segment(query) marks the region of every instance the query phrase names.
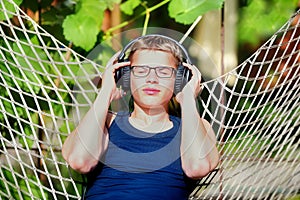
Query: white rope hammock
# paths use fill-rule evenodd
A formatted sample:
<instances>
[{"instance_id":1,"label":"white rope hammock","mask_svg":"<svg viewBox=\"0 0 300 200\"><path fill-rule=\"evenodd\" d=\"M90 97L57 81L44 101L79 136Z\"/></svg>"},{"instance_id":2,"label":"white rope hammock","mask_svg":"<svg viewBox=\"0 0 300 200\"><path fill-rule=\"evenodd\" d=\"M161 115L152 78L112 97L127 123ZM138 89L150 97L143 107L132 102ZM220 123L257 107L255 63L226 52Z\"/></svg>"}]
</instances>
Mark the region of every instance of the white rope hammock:
<instances>
[{"instance_id":1,"label":"white rope hammock","mask_svg":"<svg viewBox=\"0 0 300 200\"><path fill-rule=\"evenodd\" d=\"M84 177L70 169L61 156L61 146L68 133L73 129L82 115L83 110L88 109L99 88L93 81L102 74L103 67L79 55L55 39L12 3L9 7L0 0L0 12L6 19L0 22L0 165L0 199L80 199L83 189ZM201 102L202 116L209 119L217 135L221 160L217 170L199 181L199 185L191 195L191 199L286 199L300 193L300 129L300 52L300 19L298 11L293 17L247 60L233 70L218 78L205 82ZM227 86L227 82L234 77L235 83L233 87Z\"/></svg>"}]
</instances>

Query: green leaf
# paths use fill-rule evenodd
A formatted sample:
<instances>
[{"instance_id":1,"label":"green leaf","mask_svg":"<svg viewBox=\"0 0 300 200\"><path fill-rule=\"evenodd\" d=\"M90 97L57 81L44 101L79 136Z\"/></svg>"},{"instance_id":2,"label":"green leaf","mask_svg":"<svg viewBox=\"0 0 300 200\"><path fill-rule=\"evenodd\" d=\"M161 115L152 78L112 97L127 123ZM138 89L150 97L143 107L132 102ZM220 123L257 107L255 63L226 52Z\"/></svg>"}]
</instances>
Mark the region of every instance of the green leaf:
<instances>
[{"instance_id":1,"label":"green leaf","mask_svg":"<svg viewBox=\"0 0 300 200\"><path fill-rule=\"evenodd\" d=\"M27 144L29 148L32 148L34 144L34 138L33 136L35 133L34 134L30 126L29 125L25 125L24 124L23 129L25 133L26 134L22 137L18 135L19 139L20 145L22 145L23 148L26 147Z\"/></svg>"},{"instance_id":2,"label":"green leaf","mask_svg":"<svg viewBox=\"0 0 300 200\"><path fill-rule=\"evenodd\" d=\"M141 0L129 0L125 1L124 3L122 3L120 7L121 11L128 15L132 15L135 8L141 4Z\"/></svg>"},{"instance_id":3,"label":"green leaf","mask_svg":"<svg viewBox=\"0 0 300 200\"><path fill-rule=\"evenodd\" d=\"M82 0L77 2L76 9L76 13L72 15L66 17L63 23L64 35L66 39L72 41L75 45L80 47L87 51L91 50L95 44L97 40L97 36L101 29L102 21L103 21L104 13L106 9L113 9L114 5L121 2L121 0Z\"/></svg>"},{"instance_id":4,"label":"green leaf","mask_svg":"<svg viewBox=\"0 0 300 200\"><path fill-rule=\"evenodd\" d=\"M10 12L12 12L15 13L15 9L13 4L12 4L6 0L4 0L2 3L4 4L4 8L1 3L0 6L0 11L1 9L0 16L0 21L5 20L7 20L5 15L3 14L5 13L3 12L10 11L8 12L7 12L7 16L10 18L14 15L8 13ZM22 3L22 0L13 0L18 6ZM2 11L3 10L5 11Z\"/></svg>"},{"instance_id":5,"label":"green leaf","mask_svg":"<svg viewBox=\"0 0 300 200\"><path fill-rule=\"evenodd\" d=\"M6 112L12 115L13 116L15 116L15 112L14 112L12 104L8 101L4 100L2 102L4 106L5 112Z\"/></svg>"},{"instance_id":6,"label":"green leaf","mask_svg":"<svg viewBox=\"0 0 300 200\"><path fill-rule=\"evenodd\" d=\"M169 4L168 9L170 17L175 18L175 21L186 25L191 24L195 21L198 16L201 16L207 12L213 10L219 9L222 7L224 0L172 0Z\"/></svg>"},{"instance_id":7,"label":"green leaf","mask_svg":"<svg viewBox=\"0 0 300 200\"><path fill-rule=\"evenodd\" d=\"M105 0L100 0L101 3L99 4L102 4L102 2L103 1L103 3L105 3L108 9L112 10L113 9L115 4L120 4L121 2L121 0Z\"/></svg>"},{"instance_id":8,"label":"green leaf","mask_svg":"<svg viewBox=\"0 0 300 200\"><path fill-rule=\"evenodd\" d=\"M88 16L84 17L83 17L79 15L69 15L64 21L63 25L65 38L71 41L77 46L81 47L87 51L91 49L94 45L97 39L97 35L100 28L94 25L98 23L94 19Z\"/></svg>"},{"instance_id":9,"label":"green leaf","mask_svg":"<svg viewBox=\"0 0 300 200\"><path fill-rule=\"evenodd\" d=\"M69 63L67 68L65 65L57 65L57 68L58 66L62 75L69 78L69 77L73 77L74 75L76 76L80 68L80 65L78 64L74 64L70 63L70 65ZM70 83L73 84L74 84L74 80L70 80Z\"/></svg>"},{"instance_id":10,"label":"green leaf","mask_svg":"<svg viewBox=\"0 0 300 200\"><path fill-rule=\"evenodd\" d=\"M88 1L86 0L81 2L80 7L77 13L72 15L67 16L63 23L64 34L67 40L72 41L75 45L80 47L87 51L91 49L95 44L97 40L97 36L101 28L105 10L107 5L99 3L100 2L96 0L92 0Z\"/></svg>"},{"instance_id":11,"label":"green leaf","mask_svg":"<svg viewBox=\"0 0 300 200\"><path fill-rule=\"evenodd\" d=\"M84 0L83 2L82 0L81 6L77 13L81 17L83 18L87 16L92 18L96 21L96 25L99 26L101 26L103 18L104 12L107 8L107 4L101 3L103 0L99 2L98 0Z\"/></svg>"},{"instance_id":12,"label":"green leaf","mask_svg":"<svg viewBox=\"0 0 300 200\"><path fill-rule=\"evenodd\" d=\"M73 122L65 121L61 126L59 129L60 133L69 133L69 132L74 130L76 127L74 123Z\"/></svg>"}]
</instances>

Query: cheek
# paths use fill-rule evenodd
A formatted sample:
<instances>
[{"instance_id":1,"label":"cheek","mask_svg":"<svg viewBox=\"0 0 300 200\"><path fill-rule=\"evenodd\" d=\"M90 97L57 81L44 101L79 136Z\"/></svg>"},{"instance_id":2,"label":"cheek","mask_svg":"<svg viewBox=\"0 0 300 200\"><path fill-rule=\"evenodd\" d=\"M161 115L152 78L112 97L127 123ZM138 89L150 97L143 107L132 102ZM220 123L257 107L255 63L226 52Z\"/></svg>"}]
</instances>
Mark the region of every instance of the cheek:
<instances>
[{"instance_id":1,"label":"cheek","mask_svg":"<svg viewBox=\"0 0 300 200\"><path fill-rule=\"evenodd\" d=\"M142 80L143 79L137 79L131 76L130 81L130 85L131 93L133 93L141 87L144 83Z\"/></svg>"},{"instance_id":2,"label":"cheek","mask_svg":"<svg viewBox=\"0 0 300 200\"><path fill-rule=\"evenodd\" d=\"M167 92L169 93L173 93L174 91L174 85L175 81L171 81L167 83L163 86L165 87Z\"/></svg>"},{"instance_id":3,"label":"cheek","mask_svg":"<svg viewBox=\"0 0 300 200\"><path fill-rule=\"evenodd\" d=\"M161 85L165 87L168 91L173 92L175 83L175 79L175 78L168 81L162 82Z\"/></svg>"}]
</instances>

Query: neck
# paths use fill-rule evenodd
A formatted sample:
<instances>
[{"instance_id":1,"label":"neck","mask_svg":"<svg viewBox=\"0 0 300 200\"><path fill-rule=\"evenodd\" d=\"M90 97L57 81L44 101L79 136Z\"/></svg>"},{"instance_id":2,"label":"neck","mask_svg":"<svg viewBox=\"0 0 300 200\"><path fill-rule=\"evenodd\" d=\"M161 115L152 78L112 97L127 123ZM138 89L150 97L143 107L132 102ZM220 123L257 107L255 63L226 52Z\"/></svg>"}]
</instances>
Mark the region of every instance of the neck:
<instances>
[{"instance_id":1,"label":"neck","mask_svg":"<svg viewBox=\"0 0 300 200\"><path fill-rule=\"evenodd\" d=\"M166 109L162 107L163 108L157 109L143 109L139 107L135 107L135 108L131 114L131 118L136 119L137 119L145 124L143 125L149 125L154 123L158 123L169 122L169 115Z\"/></svg>"}]
</instances>

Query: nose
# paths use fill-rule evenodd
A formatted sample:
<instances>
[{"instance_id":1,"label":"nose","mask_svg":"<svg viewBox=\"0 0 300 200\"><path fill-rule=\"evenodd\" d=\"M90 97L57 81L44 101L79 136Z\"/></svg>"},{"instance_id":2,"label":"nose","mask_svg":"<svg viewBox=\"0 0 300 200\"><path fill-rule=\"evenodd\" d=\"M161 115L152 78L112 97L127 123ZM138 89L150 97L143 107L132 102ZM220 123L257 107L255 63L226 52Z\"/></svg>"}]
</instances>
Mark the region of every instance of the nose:
<instances>
[{"instance_id":1,"label":"nose","mask_svg":"<svg viewBox=\"0 0 300 200\"><path fill-rule=\"evenodd\" d=\"M146 82L150 82L153 83L153 82L157 83L158 81L158 77L157 76L154 68L151 68L149 73L146 79Z\"/></svg>"}]
</instances>

